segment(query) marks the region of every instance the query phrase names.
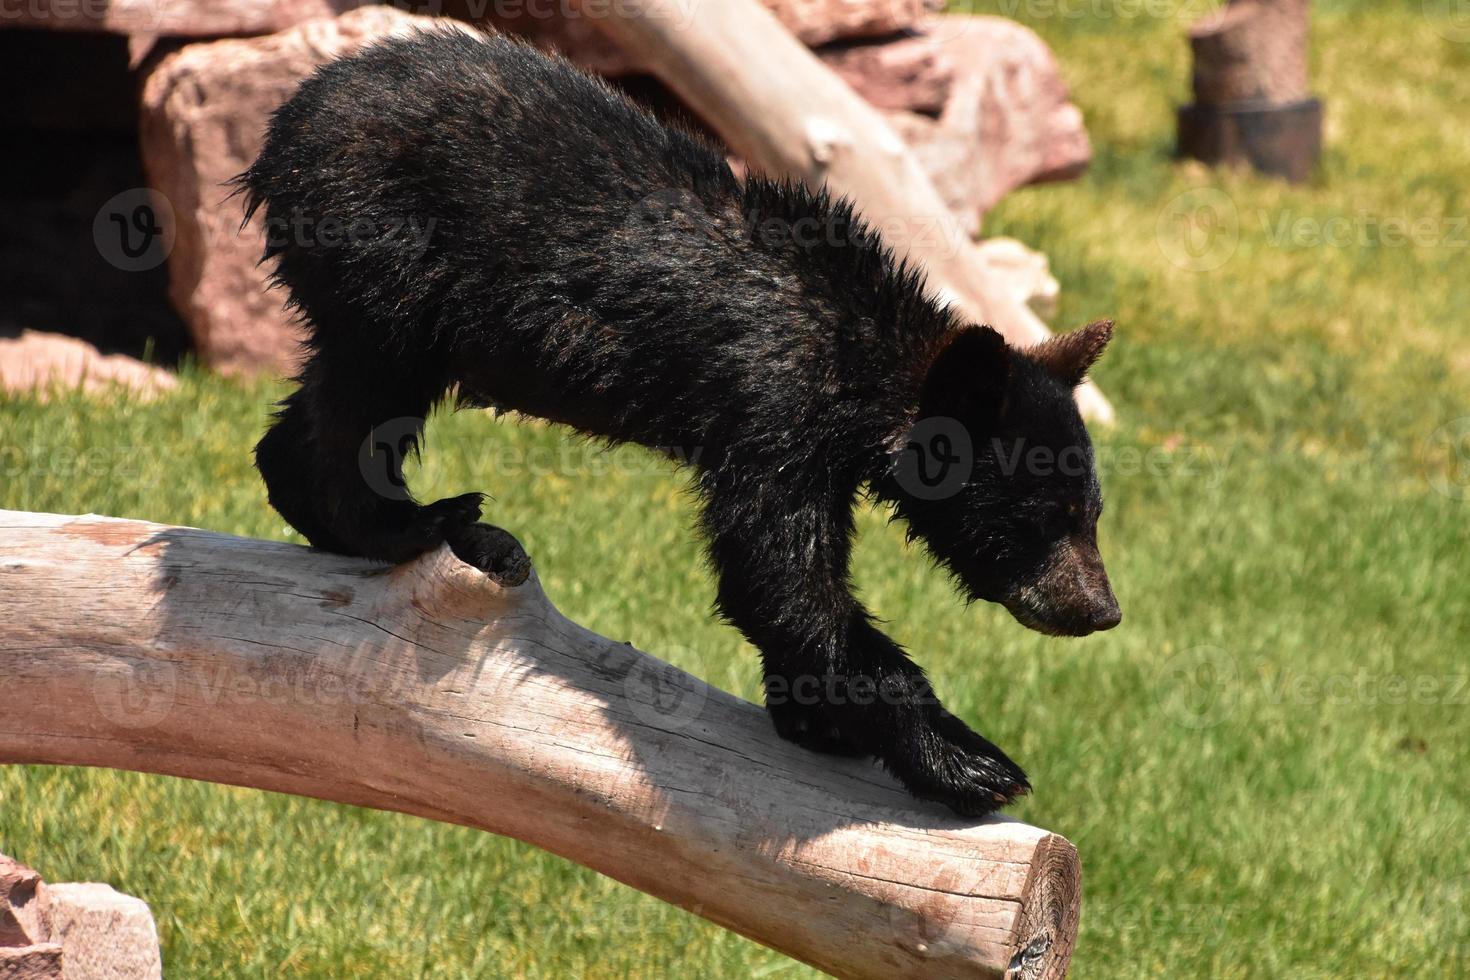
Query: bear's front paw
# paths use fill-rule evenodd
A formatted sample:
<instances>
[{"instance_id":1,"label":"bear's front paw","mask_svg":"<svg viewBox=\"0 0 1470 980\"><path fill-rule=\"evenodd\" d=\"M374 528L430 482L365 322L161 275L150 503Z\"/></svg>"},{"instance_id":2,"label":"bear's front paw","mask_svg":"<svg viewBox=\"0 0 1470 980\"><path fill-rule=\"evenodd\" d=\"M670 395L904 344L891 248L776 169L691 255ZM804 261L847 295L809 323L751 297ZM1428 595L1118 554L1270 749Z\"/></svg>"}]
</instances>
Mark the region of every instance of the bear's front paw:
<instances>
[{"instance_id":1,"label":"bear's front paw","mask_svg":"<svg viewBox=\"0 0 1470 980\"><path fill-rule=\"evenodd\" d=\"M1000 750L942 707L926 715L923 723L896 739L893 746L879 753L880 762L917 797L942 803L964 817L983 817L1009 804L1030 791L1030 784L1024 772Z\"/></svg>"},{"instance_id":2,"label":"bear's front paw","mask_svg":"<svg viewBox=\"0 0 1470 980\"><path fill-rule=\"evenodd\" d=\"M768 695L767 709L780 737L815 752L837 756L858 757L870 754L840 728L830 709L822 703L801 703L788 697L778 699Z\"/></svg>"},{"instance_id":3,"label":"bear's front paw","mask_svg":"<svg viewBox=\"0 0 1470 980\"><path fill-rule=\"evenodd\" d=\"M530 576L531 561L521 545L512 535L500 528L480 523L447 529L447 539L452 551L459 560L477 568L503 586L514 587L524 584Z\"/></svg>"}]
</instances>

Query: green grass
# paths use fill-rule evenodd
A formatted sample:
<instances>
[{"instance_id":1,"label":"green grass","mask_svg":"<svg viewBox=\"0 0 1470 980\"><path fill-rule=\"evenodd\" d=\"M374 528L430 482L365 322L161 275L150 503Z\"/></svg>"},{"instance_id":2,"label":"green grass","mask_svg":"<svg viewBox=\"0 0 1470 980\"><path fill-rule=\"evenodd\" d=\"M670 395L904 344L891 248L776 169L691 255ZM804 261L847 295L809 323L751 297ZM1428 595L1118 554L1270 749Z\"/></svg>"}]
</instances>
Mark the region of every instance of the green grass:
<instances>
[{"instance_id":1,"label":"green grass","mask_svg":"<svg viewBox=\"0 0 1470 980\"><path fill-rule=\"evenodd\" d=\"M1079 643L1030 635L991 607L967 609L880 513L865 515L857 576L866 598L925 663L951 705L1022 761L1037 787L1014 814L1065 833L1081 848L1088 890L1074 976L1360 977L1470 972L1470 689L1465 654L1470 628L1470 485L1434 433L1470 413L1470 126L1470 44L1445 40L1417 0L1314 4L1315 86L1328 103L1328 152L1318 180L1300 188L1173 162L1173 107L1185 97L1189 69L1180 16L1150 16L1138 10L1196 10L1204 4L975 3L984 12L1014 9L1052 44L1091 127L1097 162L1083 181L1015 193L988 220L989 233L1014 235L1046 252L1064 286L1062 323L1115 314L1121 335L1096 377L1118 406L1121 424L1098 439L1109 506L1102 541L1127 616L1120 630ZM811 971L671 908L520 844L412 819L250 792L109 772L13 768L0 771L0 850L26 858L55 880L102 878L149 900L160 922L171 976L797 977ZM523 536L551 595L572 618L667 658L721 686L754 697L757 662L737 635L708 616L711 592L678 476L635 450L603 455L553 430L464 414L435 420L419 485L426 494L493 488L496 519ZM20 509L117 514L288 539L247 459L274 390L187 373L180 393L152 406L71 399L0 404L0 505ZM1176 198L1189 191L1235 223L1235 239L1201 240L1212 270L1182 269ZM1313 245L1312 230L1345 217L1349 242ZM1387 222L1423 222L1415 245L1383 239Z\"/></svg>"}]
</instances>

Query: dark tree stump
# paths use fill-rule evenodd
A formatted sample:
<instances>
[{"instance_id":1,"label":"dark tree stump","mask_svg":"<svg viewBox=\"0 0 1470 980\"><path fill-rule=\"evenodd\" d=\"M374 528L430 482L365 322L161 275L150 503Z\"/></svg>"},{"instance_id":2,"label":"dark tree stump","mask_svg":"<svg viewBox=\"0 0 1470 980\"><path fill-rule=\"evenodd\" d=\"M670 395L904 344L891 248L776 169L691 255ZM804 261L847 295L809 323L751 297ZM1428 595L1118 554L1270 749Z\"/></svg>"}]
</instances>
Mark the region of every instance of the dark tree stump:
<instances>
[{"instance_id":1,"label":"dark tree stump","mask_svg":"<svg viewBox=\"0 0 1470 980\"><path fill-rule=\"evenodd\" d=\"M1231 0L1229 6L1197 22L1188 32L1195 61L1193 80L1195 103L1179 110L1179 146L1180 154L1214 164L1249 165L1261 172L1300 182L1309 178L1321 154L1322 104L1310 95L1308 76L1308 0Z\"/></svg>"}]
</instances>

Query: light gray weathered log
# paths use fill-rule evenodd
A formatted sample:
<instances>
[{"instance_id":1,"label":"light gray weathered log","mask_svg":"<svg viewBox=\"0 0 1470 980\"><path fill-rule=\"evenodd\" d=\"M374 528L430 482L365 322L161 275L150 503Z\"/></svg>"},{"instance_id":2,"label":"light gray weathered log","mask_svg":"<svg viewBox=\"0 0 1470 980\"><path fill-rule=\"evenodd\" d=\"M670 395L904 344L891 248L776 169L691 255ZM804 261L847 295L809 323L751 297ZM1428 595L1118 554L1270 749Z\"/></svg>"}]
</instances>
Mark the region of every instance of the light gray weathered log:
<instances>
[{"instance_id":1,"label":"light gray weathered log","mask_svg":"<svg viewBox=\"0 0 1470 980\"><path fill-rule=\"evenodd\" d=\"M519 838L599 871L838 976L856 978L1061 977L1069 960L1078 922L1080 895L1077 850L1059 835L1002 818L973 824L914 801L873 765L813 755L777 739L763 711L621 643L594 634L559 615L536 582L506 590L443 551L394 569L293 546L142 522L0 511L0 762L106 766L247 786L413 814Z\"/></svg>"}]
</instances>

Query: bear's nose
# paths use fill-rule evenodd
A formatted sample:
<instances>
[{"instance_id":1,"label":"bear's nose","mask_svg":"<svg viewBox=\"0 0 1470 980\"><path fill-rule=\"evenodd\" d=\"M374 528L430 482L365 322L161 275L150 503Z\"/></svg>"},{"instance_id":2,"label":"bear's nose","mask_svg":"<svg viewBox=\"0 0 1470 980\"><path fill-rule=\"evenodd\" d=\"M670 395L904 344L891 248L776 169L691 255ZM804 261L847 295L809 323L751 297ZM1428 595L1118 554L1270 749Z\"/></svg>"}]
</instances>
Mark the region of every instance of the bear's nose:
<instances>
[{"instance_id":1,"label":"bear's nose","mask_svg":"<svg viewBox=\"0 0 1470 980\"><path fill-rule=\"evenodd\" d=\"M1121 623L1122 617L1121 609L1115 598L1109 595L1106 601L1095 607L1092 613L1090 624L1094 631L1104 631L1113 629Z\"/></svg>"}]
</instances>

